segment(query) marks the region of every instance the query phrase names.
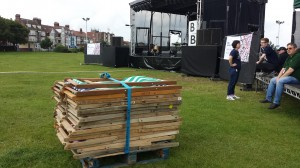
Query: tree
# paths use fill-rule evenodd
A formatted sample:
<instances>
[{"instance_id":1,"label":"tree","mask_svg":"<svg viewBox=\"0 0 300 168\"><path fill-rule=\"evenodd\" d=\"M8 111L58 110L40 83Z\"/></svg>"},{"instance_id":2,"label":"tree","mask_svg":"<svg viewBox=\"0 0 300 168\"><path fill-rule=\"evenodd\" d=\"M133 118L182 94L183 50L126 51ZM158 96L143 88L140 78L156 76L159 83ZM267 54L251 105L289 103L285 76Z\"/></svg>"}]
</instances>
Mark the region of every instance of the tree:
<instances>
[{"instance_id":1,"label":"tree","mask_svg":"<svg viewBox=\"0 0 300 168\"><path fill-rule=\"evenodd\" d=\"M101 46L105 47L103 46L108 46L108 42L103 40L102 39L100 43L101 45Z\"/></svg>"},{"instance_id":2,"label":"tree","mask_svg":"<svg viewBox=\"0 0 300 168\"><path fill-rule=\"evenodd\" d=\"M5 19L0 16L0 44L4 45L5 44L7 43L7 40L9 36L8 37L9 32L9 28L7 24L7 20L6 22L7 19Z\"/></svg>"},{"instance_id":3,"label":"tree","mask_svg":"<svg viewBox=\"0 0 300 168\"><path fill-rule=\"evenodd\" d=\"M51 47L53 43L47 36L45 39L40 42L41 48L46 49L48 49L48 51L50 47Z\"/></svg>"},{"instance_id":4,"label":"tree","mask_svg":"<svg viewBox=\"0 0 300 168\"><path fill-rule=\"evenodd\" d=\"M8 20L8 24L10 29L10 33L9 40L7 40L15 45L16 44L26 44L28 41L28 35L30 31L24 26L17 22L10 20Z\"/></svg>"},{"instance_id":5,"label":"tree","mask_svg":"<svg viewBox=\"0 0 300 168\"><path fill-rule=\"evenodd\" d=\"M0 17L0 43L3 43L1 44L5 45L8 43L19 44L23 44L27 43L28 39L29 30L26 27L19 23L11 20Z\"/></svg>"}]
</instances>

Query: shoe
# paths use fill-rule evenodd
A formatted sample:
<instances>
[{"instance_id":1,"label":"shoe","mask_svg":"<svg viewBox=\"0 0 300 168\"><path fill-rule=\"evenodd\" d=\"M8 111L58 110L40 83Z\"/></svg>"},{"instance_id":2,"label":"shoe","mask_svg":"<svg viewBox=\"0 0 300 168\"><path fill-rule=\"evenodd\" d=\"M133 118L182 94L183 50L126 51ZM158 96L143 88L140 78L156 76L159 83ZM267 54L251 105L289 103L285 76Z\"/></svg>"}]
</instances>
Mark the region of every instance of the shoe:
<instances>
[{"instance_id":1,"label":"shoe","mask_svg":"<svg viewBox=\"0 0 300 168\"><path fill-rule=\"evenodd\" d=\"M229 100L236 100L231 96L227 96L226 99Z\"/></svg>"},{"instance_id":2,"label":"shoe","mask_svg":"<svg viewBox=\"0 0 300 168\"><path fill-rule=\"evenodd\" d=\"M269 107L268 109L274 109L280 106L281 105L277 104L272 103Z\"/></svg>"},{"instance_id":3,"label":"shoe","mask_svg":"<svg viewBox=\"0 0 300 168\"><path fill-rule=\"evenodd\" d=\"M239 99L241 98L235 95L231 96L235 99Z\"/></svg>"},{"instance_id":4,"label":"shoe","mask_svg":"<svg viewBox=\"0 0 300 168\"><path fill-rule=\"evenodd\" d=\"M258 101L261 103L273 103L269 101L270 100L265 99L263 100Z\"/></svg>"}]
</instances>

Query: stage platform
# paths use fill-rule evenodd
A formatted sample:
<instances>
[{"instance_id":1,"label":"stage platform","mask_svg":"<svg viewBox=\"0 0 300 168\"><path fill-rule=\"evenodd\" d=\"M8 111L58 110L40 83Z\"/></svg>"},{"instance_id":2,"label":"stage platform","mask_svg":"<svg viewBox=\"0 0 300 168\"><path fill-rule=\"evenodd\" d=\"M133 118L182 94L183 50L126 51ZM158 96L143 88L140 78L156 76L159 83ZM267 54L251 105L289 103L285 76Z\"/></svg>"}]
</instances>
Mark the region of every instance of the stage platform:
<instances>
[{"instance_id":1,"label":"stage platform","mask_svg":"<svg viewBox=\"0 0 300 168\"><path fill-rule=\"evenodd\" d=\"M176 71L180 70L181 66L181 57L172 57L154 56L130 56L129 58L130 66L134 68L139 68L152 69L163 70Z\"/></svg>"}]
</instances>

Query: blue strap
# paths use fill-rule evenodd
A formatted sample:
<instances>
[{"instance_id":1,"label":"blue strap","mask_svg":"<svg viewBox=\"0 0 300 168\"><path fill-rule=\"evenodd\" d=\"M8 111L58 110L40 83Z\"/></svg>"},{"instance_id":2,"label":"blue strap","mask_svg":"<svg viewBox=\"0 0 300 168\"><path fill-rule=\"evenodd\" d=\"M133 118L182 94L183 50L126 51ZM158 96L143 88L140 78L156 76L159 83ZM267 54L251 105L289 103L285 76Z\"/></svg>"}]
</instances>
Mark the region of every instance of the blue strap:
<instances>
[{"instance_id":1,"label":"blue strap","mask_svg":"<svg viewBox=\"0 0 300 168\"><path fill-rule=\"evenodd\" d=\"M131 117L130 119L131 107L131 102L132 88L125 83L124 81L120 81L113 78L111 78L110 74L106 72L100 75L100 78L104 78L105 77L113 81L120 83L121 85L127 89L127 103L126 124L126 139L125 150L125 154L128 154L130 151L130 125Z\"/></svg>"}]
</instances>

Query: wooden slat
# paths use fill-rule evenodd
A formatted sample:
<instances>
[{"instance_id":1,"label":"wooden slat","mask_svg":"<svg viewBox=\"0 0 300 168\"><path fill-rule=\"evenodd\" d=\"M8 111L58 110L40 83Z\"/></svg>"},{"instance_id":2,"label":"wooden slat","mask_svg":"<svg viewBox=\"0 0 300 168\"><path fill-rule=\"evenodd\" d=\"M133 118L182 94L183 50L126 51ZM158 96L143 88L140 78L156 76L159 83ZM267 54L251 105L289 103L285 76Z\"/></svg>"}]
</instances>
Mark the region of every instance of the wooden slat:
<instances>
[{"instance_id":1,"label":"wooden slat","mask_svg":"<svg viewBox=\"0 0 300 168\"><path fill-rule=\"evenodd\" d=\"M53 98L56 102L58 104L62 103L60 99L56 96L53 97Z\"/></svg>"},{"instance_id":2,"label":"wooden slat","mask_svg":"<svg viewBox=\"0 0 300 168\"><path fill-rule=\"evenodd\" d=\"M146 107L148 104L158 103L158 104L162 102L167 103L167 102L171 104L173 103L178 104L182 103L180 102L182 101L178 100L178 97L174 97L176 98L169 98L163 99L165 98L159 99L146 99L134 100L131 101L131 105L132 105L136 104L141 105ZM70 103L71 104L77 109L86 109L99 108L112 106L125 105L127 106L127 101L125 100L126 101L112 102L103 103L95 104L77 105Z\"/></svg>"},{"instance_id":3,"label":"wooden slat","mask_svg":"<svg viewBox=\"0 0 300 168\"><path fill-rule=\"evenodd\" d=\"M76 130L78 131L72 133L72 136L77 136L75 135L79 136L77 135L81 136L79 135L92 134L101 132L108 131L118 130L126 127L122 124L118 124L120 125L115 125L103 127L99 127L91 129L80 130Z\"/></svg>"},{"instance_id":4,"label":"wooden slat","mask_svg":"<svg viewBox=\"0 0 300 168\"><path fill-rule=\"evenodd\" d=\"M97 138L101 138L113 136L118 136L119 139L125 139L125 129L122 129L124 130L120 130L111 132L110 131L98 133L90 134L86 134L82 136L69 136L67 140L66 138L66 141L77 141L91 139ZM131 130L130 138L147 136L150 135L154 137L158 137L163 135L161 134L165 134L163 136L169 135L173 135L178 133L178 129L171 129L165 128L164 132L158 131L157 132L153 131L145 132L141 132L138 130Z\"/></svg>"},{"instance_id":5,"label":"wooden slat","mask_svg":"<svg viewBox=\"0 0 300 168\"><path fill-rule=\"evenodd\" d=\"M100 150L108 150L113 149L124 148L125 146L125 142L121 142L123 143L115 143L103 145L98 145L100 146L86 148L80 149L77 150L77 152L81 153L93 151ZM130 146L133 147L146 146L151 145L151 142L147 140L142 140L138 141L130 142Z\"/></svg>"},{"instance_id":6,"label":"wooden slat","mask_svg":"<svg viewBox=\"0 0 300 168\"><path fill-rule=\"evenodd\" d=\"M75 129L69 124L70 123L66 121L68 120L64 120L61 122L64 128L70 133L75 132Z\"/></svg>"},{"instance_id":7,"label":"wooden slat","mask_svg":"<svg viewBox=\"0 0 300 168\"><path fill-rule=\"evenodd\" d=\"M83 97L78 97L74 94L71 92L67 90L64 91L64 92L66 95L67 96L73 100L91 100L89 99L95 100L102 99L117 98L124 98L127 96L123 93L120 93L108 95L99 95L95 96Z\"/></svg>"},{"instance_id":8,"label":"wooden slat","mask_svg":"<svg viewBox=\"0 0 300 168\"><path fill-rule=\"evenodd\" d=\"M125 93L120 93L107 95L103 95L89 96L79 97L69 91L65 90L64 89L64 93L70 98L74 101L87 100L97 100L101 99L116 98L126 98L127 96L127 94ZM164 90L152 91L148 91L132 93L132 97L145 96L162 95L172 94L176 94L180 93L180 90L176 89L172 89L174 90Z\"/></svg>"},{"instance_id":9,"label":"wooden slat","mask_svg":"<svg viewBox=\"0 0 300 168\"><path fill-rule=\"evenodd\" d=\"M103 120L118 118L123 117L125 118L126 117L126 113L123 111L118 112L120 113L116 113L108 114L98 115L87 117L78 117L80 123L81 122L89 122ZM167 111L162 111L158 113L159 112L150 112L144 111L138 112L132 111L131 113L131 117L132 119L142 117L152 116L156 116L170 114L177 115L178 112L174 111L169 111L165 110Z\"/></svg>"},{"instance_id":10,"label":"wooden slat","mask_svg":"<svg viewBox=\"0 0 300 168\"><path fill-rule=\"evenodd\" d=\"M77 78L77 80L84 81L84 80L88 80L94 82L108 81L112 81L110 79L106 78ZM72 78L65 78L64 81L68 81L66 80L70 79ZM115 78L115 79L119 80L123 80L120 78Z\"/></svg>"},{"instance_id":11,"label":"wooden slat","mask_svg":"<svg viewBox=\"0 0 300 168\"><path fill-rule=\"evenodd\" d=\"M172 112L177 113L178 109L178 106L176 105L171 108L169 108L171 107L167 105L165 106L161 106L158 108L155 106L151 107L147 107L147 109L142 108L136 109L131 109L131 114L139 114L150 113L167 112ZM83 112L78 113L78 111L73 108L69 107L68 110L68 112L70 112L79 118L80 117L84 118L86 117L90 117L103 115L112 114L125 114L126 112L126 110L125 109L121 110L107 111L96 111L88 112L81 113Z\"/></svg>"},{"instance_id":12,"label":"wooden slat","mask_svg":"<svg viewBox=\"0 0 300 168\"><path fill-rule=\"evenodd\" d=\"M77 105L81 105L92 104L106 103L111 102L109 103L116 102L120 102L122 101L127 102L127 98L123 97L125 98L120 98L106 99L102 99L88 100L90 99L76 100L72 99ZM179 94L166 94L164 95L145 96L131 97L132 101L141 101L145 99L148 100L156 99L156 100L172 98L176 98L175 97L179 99L181 98Z\"/></svg>"},{"instance_id":13,"label":"wooden slat","mask_svg":"<svg viewBox=\"0 0 300 168\"><path fill-rule=\"evenodd\" d=\"M107 90L108 89L100 90L94 90L84 91L80 92L73 89L69 87L65 87L66 89L70 91L74 94L79 97L84 96L92 96L112 94L127 93L127 89L122 88L118 88ZM132 88L132 93L139 92L150 91L167 90L181 89L183 87L174 85L169 85L167 86L162 86L148 87L136 88Z\"/></svg>"},{"instance_id":14,"label":"wooden slat","mask_svg":"<svg viewBox=\"0 0 300 168\"><path fill-rule=\"evenodd\" d=\"M118 87L122 87L124 86L120 83L112 81L109 81L112 83L99 83L101 84L96 83L90 84L92 83L86 84L79 84L70 79L68 79L68 82L75 86L75 87L79 89L96 88L103 88ZM146 86L163 85L174 85L178 82L174 81L158 81L154 82L125 82L127 85L132 87L135 86Z\"/></svg>"},{"instance_id":15,"label":"wooden slat","mask_svg":"<svg viewBox=\"0 0 300 168\"><path fill-rule=\"evenodd\" d=\"M99 144L107 142L111 142L116 140L119 138L116 136L112 136L110 137L101 138L91 139L89 140L70 143L66 143L65 147L66 151L68 149L79 149L84 147L91 146L97 144Z\"/></svg>"},{"instance_id":16,"label":"wooden slat","mask_svg":"<svg viewBox=\"0 0 300 168\"><path fill-rule=\"evenodd\" d=\"M138 122L142 123L145 122L163 121L171 121L179 119L179 116L177 115L163 115L165 116L161 116L149 117L145 116L145 118L139 117L132 117L131 119L131 123ZM78 128L84 129L85 128L93 128L97 127L101 124L110 123L110 124L122 122L124 122L127 120L123 117L119 117L121 118L117 118L106 120L96 121L84 123L80 123L78 124ZM75 128L77 128L76 126Z\"/></svg>"},{"instance_id":17,"label":"wooden slat","mask_svg":"<svg viewBox=\"0 0 300 168\"><path fill-rule=\"evenodd\" d=\"M60 109L57 108L56 111L56 115L60 121L64 119L65 119L65 114L64 116Z\"/></svg>"},{"instance_id":18,"label":"wooden slat","mask_svg":"<svg viewBox=\"0 0 300 168\"><path fill-rule=\"evenodd\" d=\"M64 139L59 131L57 134L56 134L58 138L63 145L65 145Z\"/></svg>"},{"instance_id":19,"label":"wooden slat","mask_svg":"<svg viewBox=\"0 0 300 168\"><path fill-rule=\"evenodd\" d=\"M70 135L70 137L83 136L91 134L101 134L102 132L106 132L110 131L112 132L120 130L125 130L125 124L119 124L117 125L107 126L103 126L95 128L89 129L80 130L76 130L76 132L72 132ZM167 129L175 126L179 126L181 123L181 121L172 121L174 122L164 123L162 124L161 122L143 123L132 123L131 126L131 130L138 129L145 129L158 128L162 128Z\"/></svg>"},{"instance_id":20,"label":"wooden slat","mask_svg":"<svg viewBox=\"0 0 300 168\"><path fill-rule=\"evenodd\" d=\"M101 142L104 138L103 139L99 139L91 141L88 141L91 143L87 144L86 142L82 142L79 144L76 145L79 146L77 152L81 153L84 152L88 152L98 150L110 150L116 148L125 148L125 140L113 140L110 142L106 141L102 141L105 143L101 144L100 140ZM175 139L175 136L173 135L169 136L165 136L150 138L146 140L144 138L143 140L136 138L137 139L132 138L130 142L130 146L132 147L143 146L147 146L151 145L156 142L163 141L171 140ZM88 146L90 145L95 145L93 146ZM97 146L95 146L96 144ZM72 149L71 147L70 149ZM98 145L97 144L98 142Z\"/></svg>"},{"instance_id":21,"label":"wooden slat","mask_svg":"<svg viewBox=\"0 0 300 168\"><path fill-rule=\"evenodd\" d=\"M102 150L98 151L89 152L81 154L80 154L74 151L72 151L74 155L72 156L76 159L80 159L88 157L98 158L105 157L109 155L109 156L113 156L122 154L126 154L124 153L124 149L118 149L111 152L112 153L105 151ZM139 149L130 148L132 149L129 151L136 152L142 152L146 151L155 150L166 148L175 147L179 146L179 143L177 142L170 142L166 143L162 143L154 144L144 147L139 147Z\"/></svg>"},{"instance_id":22,"label":"wooden slat","mask_svg":"<svg viewBox=\"0 0 300 168\"><path fill-rule=\"evenodd\" d=\"M68 142L65 140L69 137L68 136L64 130L62 130L64 129L60 127L59 126L58 131L63 139L64 143Z\"/></svg>"},{"instance_id":23,"label":"wooden slat","mask_svg":"<svg viewBox=\"0 0 300 168\"><path fill-rule=\"evenodd\" d=\"M92 113L98 113L105 112L109 113L111 111L116 111L121 110L126 111L127 109L127 105L125 105L121 106L105 107L100 108L84 109L80 110L82 109L75 110L79 116ZM138 104L136 105L131 105L131 111L137 110L140 109L146 109L144 108L151 109L168 108L170 109L175 108L181 103L179 102L175 102L171 103L167 102L163 102L161 103L157 103L149 104L146 106Z\"/></svg>"}]
</instances>

